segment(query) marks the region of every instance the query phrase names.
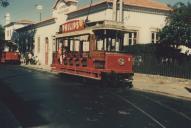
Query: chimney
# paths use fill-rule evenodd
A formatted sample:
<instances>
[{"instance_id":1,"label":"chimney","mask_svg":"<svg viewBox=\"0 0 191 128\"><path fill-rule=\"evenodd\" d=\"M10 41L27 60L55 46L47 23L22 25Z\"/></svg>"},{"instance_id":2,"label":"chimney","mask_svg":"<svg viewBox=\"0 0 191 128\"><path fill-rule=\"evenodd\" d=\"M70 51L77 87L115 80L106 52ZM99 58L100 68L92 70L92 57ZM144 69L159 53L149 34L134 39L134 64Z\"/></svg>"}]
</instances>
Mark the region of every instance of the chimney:
<instances>
[{"instance_id":1,"label":"chimney","mask_svg":"<svg viewBox=\"0 0 191 128\"><path fill-rule=\"evenodd\" d=\"M119 0L113 0L113 21L116 21L117 19L117 1Z\"/></svg>"},{"instance_id":2,"label":"chimney","mask_svg":"<svg viewBox=\"0 0 191 128\"><path fill-rule=\"evenodd\" d=\"M10 13L6 13L5 16L5 25L9 24L11 21Z\"/></svg>"}]
</instances>

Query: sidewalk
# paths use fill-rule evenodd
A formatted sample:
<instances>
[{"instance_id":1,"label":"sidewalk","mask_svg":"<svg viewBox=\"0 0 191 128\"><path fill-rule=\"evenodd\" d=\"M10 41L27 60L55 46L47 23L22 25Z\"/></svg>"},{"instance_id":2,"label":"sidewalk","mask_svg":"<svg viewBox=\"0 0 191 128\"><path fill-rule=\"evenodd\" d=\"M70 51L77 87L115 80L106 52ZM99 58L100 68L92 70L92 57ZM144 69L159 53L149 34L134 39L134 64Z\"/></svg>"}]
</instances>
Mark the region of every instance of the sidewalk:
<instances>
[{"instance_id":1,"label":"sidewalk","mask_svg":"<svg viewBox=\"0 0 191 128\"><path fill-rule=\"evenodd\" d=\"M51 69L52 68L48 65L28 65L22 64L21 67L23 67L35 70L40 71L48 72L52 72Z\"/></svg>"},{"instance_id":2,"label":"sidewalk","mask_svg":"<svg viewBox=\"0 0 191 128\"><path fill-rule=\"evenodd\" d=\"M136 73L134 77L134 88L137 90L147 91L157 93L161 93L159 94L171 96L179 98L183 98L191 100L191 92L185 88L191 89L191 80L176 78L162 76L152 75L140 74Z\"/></svg>"},{"instance_id":3,"label":"sidewalk","mask_svg":"<svg viewBox=\"0 0 191 128\"><path fill-rule=\"evenodd\" d=\"M191 80L176 78L162 76L154 75L150 75L135 73L133 84L135 90L139 90L148 92L157 93L164 95L171 96L179 98L183 98L191 100L191 92L185 88L191 89ZM20 65L23 67L28 68L39 71L42 71L54 73L56 72L52 72L50 66L42 65Z\"/></svg>"}]
</instances>

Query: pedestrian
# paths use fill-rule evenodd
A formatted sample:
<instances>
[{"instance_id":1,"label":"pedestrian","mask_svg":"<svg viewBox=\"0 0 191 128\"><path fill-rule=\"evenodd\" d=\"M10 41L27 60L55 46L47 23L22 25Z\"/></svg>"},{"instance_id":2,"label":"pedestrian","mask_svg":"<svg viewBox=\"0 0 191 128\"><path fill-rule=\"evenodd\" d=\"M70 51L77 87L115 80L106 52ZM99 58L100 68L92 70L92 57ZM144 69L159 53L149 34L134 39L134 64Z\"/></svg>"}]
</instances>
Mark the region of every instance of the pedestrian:
<instances>
[{"instance_id":1,"label":"pedestrian","mask_svg":"<svg viewBox=\"0 0 191 128\"><path fill-rule=\"evenodd\" d=\"M32 55L29 51L28 56L28 63L31 64L32 60Z\"/></svg>"},{"instance_id":2,"label":"pedestrian","mask_svg":"<svg viewBox=\"0 0 191 128\"><path fill-rule=\"evenodd\" d=\"M59 64L62 64L62 59L63 61L62 54L62 49L63 48L59 47L58 52Z\"/></svg>"}]
</instances>

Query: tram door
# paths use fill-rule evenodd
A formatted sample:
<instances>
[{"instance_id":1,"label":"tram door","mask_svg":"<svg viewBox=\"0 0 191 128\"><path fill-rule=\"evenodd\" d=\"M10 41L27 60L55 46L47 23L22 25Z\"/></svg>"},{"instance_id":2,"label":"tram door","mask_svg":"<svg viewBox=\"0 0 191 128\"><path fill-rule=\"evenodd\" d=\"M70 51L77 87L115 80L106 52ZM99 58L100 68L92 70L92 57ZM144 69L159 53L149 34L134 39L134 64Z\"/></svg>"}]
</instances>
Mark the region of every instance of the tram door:
<instances>
[{"instance_id":1,"label":"tram door","mask_svg":"<svg viewBox=\"0 0 191 128\"><path fill-rule=\"evenodd\" d=\"M45 65L49 65L48 64L49 59L48 61L49 57L48 59L49 51L49 39L47 38L45 38Z\"/></svg>"}]
</instances>

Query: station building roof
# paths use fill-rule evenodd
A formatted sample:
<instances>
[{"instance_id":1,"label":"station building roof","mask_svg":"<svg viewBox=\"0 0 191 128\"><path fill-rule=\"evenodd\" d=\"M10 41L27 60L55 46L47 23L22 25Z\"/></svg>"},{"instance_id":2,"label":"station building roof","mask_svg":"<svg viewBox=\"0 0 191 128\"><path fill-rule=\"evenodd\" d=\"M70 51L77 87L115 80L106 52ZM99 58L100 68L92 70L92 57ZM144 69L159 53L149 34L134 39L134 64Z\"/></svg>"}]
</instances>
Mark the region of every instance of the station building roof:
<instances>
[{"instance_id":1,"label":"station building roof","mask_svg":"<svg viewBox=\"0 0 191 128\"><path fill-rule=\"evenodd\" d=\"M10 23L5 25L4 27L8 27L13 25L16 24L20 24L27 25L36 23L30 20L24 19L23 19L15 22L10 22Z\"/></svg>"},{"instance_id":2,"label":"station building roof","mask_svg":"<svg viewBox=\"0 0 191 128\"><path fill-rule=\"evenodd\" d=\"M123 0L123 3L128 6L131 6L144 8L153 9L165 11L170 11L173 9L171 8L167 5L167 4L159 2L158 0ZM71 13L80 11L86 9L90 7L90 2L87 1L89 0L86 0L87 2L83 4L79 2L78 5L78 9L75 11L71 12ZM112 5L113 0L93 0L92 7L96 6L100 4L107 3L111 3Z\"/></svg>"}]
</instances>

